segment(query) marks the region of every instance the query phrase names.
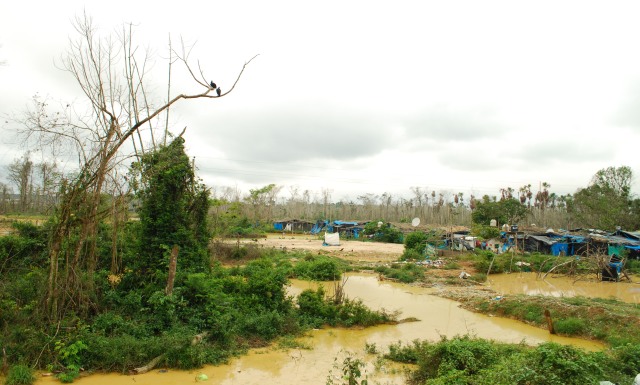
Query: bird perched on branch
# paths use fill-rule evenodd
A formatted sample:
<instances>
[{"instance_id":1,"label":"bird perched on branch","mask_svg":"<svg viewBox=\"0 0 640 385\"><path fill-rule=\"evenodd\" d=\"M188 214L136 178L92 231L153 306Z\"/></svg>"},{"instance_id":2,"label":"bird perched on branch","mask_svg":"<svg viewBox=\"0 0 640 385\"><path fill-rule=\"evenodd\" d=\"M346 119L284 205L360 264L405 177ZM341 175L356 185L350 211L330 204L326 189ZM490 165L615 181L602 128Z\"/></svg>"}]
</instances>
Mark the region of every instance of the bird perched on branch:
<instances>
[{"instance_id":1,"label":"bird perched on branch","mask_svg":"<svg viewBox=\"0 0 640 385\"><path fill-rule=\"evenodd\" d=\"M217 88L216 84L212 81L211 80L210 85L212 89L216 89Z\"/></svg>"},{"instance_id":2,"label":"bird perched on branch","mask_svg":"<svg viewBox=\"0 0 640 385\"><path fill-rule=\"evenodd\" d=\"M217 96L220 96L221 94L221 90L218 86L216 89Z\"/></svg>"}]
</instances>

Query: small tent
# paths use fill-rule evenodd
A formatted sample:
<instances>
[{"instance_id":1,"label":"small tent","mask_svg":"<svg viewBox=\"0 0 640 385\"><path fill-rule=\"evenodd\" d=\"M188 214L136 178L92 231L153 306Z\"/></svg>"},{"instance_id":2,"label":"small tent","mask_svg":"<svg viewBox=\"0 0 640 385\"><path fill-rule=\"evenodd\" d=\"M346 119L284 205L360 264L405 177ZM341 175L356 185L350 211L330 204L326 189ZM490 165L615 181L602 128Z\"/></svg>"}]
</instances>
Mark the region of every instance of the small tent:
<instances>
[{"instance_id":1,"label":"small tent","mask_svg":"<svg viewBox=\"0 0 640 385\"><path fill-rule=\"evenodd\" d=\"M325 233L324 238L324 245L327 246L339 246L340 244L339 233L335 232L337 233Z\"/></svg>"}]
</instances>

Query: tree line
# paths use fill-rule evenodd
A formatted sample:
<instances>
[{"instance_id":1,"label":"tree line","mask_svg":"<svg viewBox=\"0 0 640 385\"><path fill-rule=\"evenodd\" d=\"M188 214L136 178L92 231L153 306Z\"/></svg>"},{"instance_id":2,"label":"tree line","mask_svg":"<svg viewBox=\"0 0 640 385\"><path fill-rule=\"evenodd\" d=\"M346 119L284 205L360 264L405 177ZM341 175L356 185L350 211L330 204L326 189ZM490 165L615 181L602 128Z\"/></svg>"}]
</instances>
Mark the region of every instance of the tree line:
<instances>
[{"instance_id":1,"label":"tree line","mask_svg":"<svg viewBox=\"0 0 640 385\"><path fill-rule=\"evenodd\" d=\"M501 224L508 223L570 229L581 227L608 229L622 228L633 230L640 228L639 211L639 199L631 194L632 170L627 166L604 168L596 172L587 187L580 188L573 194L559 195L552 191L550 183L542 182L538 191L533 192L531 183L517 189L510 187L500 188L495 195L473 196L465 197L463 192L453 194L448 191L437 191L419 187L410 187L411 196L394 196L387 192L380 194L369 193L358 196L356 200L341 199L333 202L330 188L319 191L303 190L296 186L291 186L284 192L284 186L270 184L244 193L237 188L225 187L208 187L212 204L211 215L213 223L224 224L226 215L243 218L250 224L269 224L275 220L294 219L311 221L340 219L345 220L385 220L391 222L409 222L416 217L429 224L440 225L462 225L469 226L475 223L488 225L492 218ZM56 161L35 163L30 153L26 151L21 158L16 159L6 167L6 178L10 183L0 183L0 212L4 214L49 214L59 200L61 182L65 176L58 170ZM136 208L131 194L124 193L118 199L128 202L130 209Z\"/></svg>"}]
</instances>

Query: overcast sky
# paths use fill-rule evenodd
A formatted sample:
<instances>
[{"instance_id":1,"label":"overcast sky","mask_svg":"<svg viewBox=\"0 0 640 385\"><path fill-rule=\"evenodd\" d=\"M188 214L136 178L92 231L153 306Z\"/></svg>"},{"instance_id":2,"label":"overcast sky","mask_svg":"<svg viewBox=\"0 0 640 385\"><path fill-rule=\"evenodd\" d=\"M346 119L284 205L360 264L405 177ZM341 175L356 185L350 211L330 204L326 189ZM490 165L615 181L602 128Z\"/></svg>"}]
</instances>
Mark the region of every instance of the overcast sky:
<instances>
[{"instance_id":1,"label":"overcast sky","mask_svg":"<svg viewBox=\"0 0 640 385\"><path fill-rule=\"evenodd\" d=\"M69 74L55 67L55 62L67 50L69 38L77 38L71 19L85 11L105 35L132 21L138 43L152 48L159 73L165 74L168 38L196 45L191 56L223 90L231 85L244 63L256 54L235 90L225 98L182 102L172 117L176 133L186 126L188 154L195 157L200 175L211 186L235 186L244 192L273 183L282 186L285 197L292 186L317 192L328 188L334 200L355 198L366 193L411 197L411 187L453 193L499 195L499 188L532 184L534 194L541 182L547 182L558 196L586 186L598 169L628 165L636 175L633 191L638 193L640 126L640 1L319 1L209 1L203 2L77 1L54 2L3 1L0 7L0 92L0 114L13 114L25 108L34 94L60 99L80 98L79 89ZM3 121L0 143L0 164L8 164L24 152L12 135L14 126ZM172 84L177 93L193 91L192 83Z\"/></svg>"}]
</instances>

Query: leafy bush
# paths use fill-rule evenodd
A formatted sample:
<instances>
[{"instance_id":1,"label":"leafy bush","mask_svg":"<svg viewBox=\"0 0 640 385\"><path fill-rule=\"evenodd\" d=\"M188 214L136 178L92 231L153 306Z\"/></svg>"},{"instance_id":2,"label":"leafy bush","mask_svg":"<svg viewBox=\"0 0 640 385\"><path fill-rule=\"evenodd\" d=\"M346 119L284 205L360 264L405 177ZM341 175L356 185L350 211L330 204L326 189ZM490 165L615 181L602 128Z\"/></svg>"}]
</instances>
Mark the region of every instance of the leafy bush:
<instances>
[{"instance_id":1,"label":"leafy bush","mask_svg":"<svg viewBox=\"0 0 640 385\"><path fill-rule=\"evenodd\" d=\"M369 309L359 300L352 300L346 299L341 303L336 303L325 298L324 288L320 287L316 290L308 289L303 291L298 297L297 301L300 315L301 323L313 327L320 327L324 325L349 327L354 326L371 326L393 320L396 317L383 311L373 311Z\"/></svg>"},{"instance_id":2,"label":"leafy bush","mask_svg":"<svg viewBox=\"0 0 640 385\"><path fill-rule=\"evenodd\" d=\"M404 283L410 283L418 281L424 279L424 270L421 266L411 263L407 263L405 264L393 264L391 267L379 266L375 268L375 271L389 278L397 280Z\"/></svg>"},{"instance_id":3,"label":"leafy bush","mask_svg":"<svg viewBox=\"0 0 640 385\"><path fill-rule=\"evenodd\" d=\"M472 225L472 233L477 236L481 238L486 240L499 237L500 235L500 230L498 227L494 227L477 224Z\"/></svg>"},{"instance_id":4,"label":"leafy bush","mask_svg":"<svg viewBox=\"0 0 640 385\"><path fill-rule=\"evenodd\" d=\"M364 230L364 234L370 236L372 240L380 242L391 243L403 243L403 235L401 231L397 228L393 227L389 224L384 224L380 227L376 226L378 221L371 221L365 225Z\"/></svg>"},{"instance_id":5,"label":"leafy bush","mask_svg":"<svg viewBox=\"0 0 640 385\"><path fill-rule=\"evenodd\" d=\"M393 361L412 364L416 364L418 361L419 352L424 349L423 344L429 345L429 341L422 342L418 340L414 340L411 345L404 345L400 342L389 345L389 352L384 355L384 357Z\"/></svg>"},{"instance_id":6,"label":"leafy bush","mask_svg":"<svg viewBox=\"0 0 640 385\"><path fill-rule=\"evenodd\" d=\"M531 384L560 385L597 383L602 379L603 371L595 359L600 356L596 355L587 354L571 346L561 345L554 343L545 343L538 346L533 354L531 363L532 367L537 374Z\"/></svg>"},{"instance_id":7,"label":"leafy bush","mask_svg":"<svg viewBox=\"0 0 640 385\"><path fill-rule=\"evenodd\" d=\"M399 260L404 261L414 261L423 260L424 258L423 254L413 249L405 249Z\"/></svg>"},{"instance_id":8,"label":"leafy bush","mask_svg":"<svg viewBox=\"0 0 640 385\"><path fill-rule=\"evenodd\" d=\"M625 269L629 272L635 274L640 274L640 260L636 259L630 259L626 261L625 265Z\"/></svg>"},{"instance_id":9,"label":"leafy bush","mask_svg":"<svg viewBox=\"0 0 640 385\"><path fill-rule=\"evenodd\" d=\"M567 335L581 335L585 332L587 328L587 324L585 320L577 318L569 317L571 318L559 319L554 321L554 328L557 333Z\"/></svg>"},{"instance_id":10,"label":"leafy bush","mask_svg":"<svg viewBox=\"0 0 640 385\"><path fill-rule=\"evenodd\" d=\"M565 346L553 343L544 343L534 348L521 344L507 344L466 336L458 336L451 339L444 337L437 344L426 341L414 341L412 345L403 346L399 343L389 347L389 353L385 357L399 362L416 363L418 367L409 375L408 384L471 384L488 385L499 384L562 385L594 384L603 378L624 383L630 382L636 372L630 368L623 369L629 375L619 374L620 368L611 361L617 359L601 352L589 353L570 346Z\"/></svg>"},{"instance_id":11,"label":"leafy bush","mask_svg":"<svg viewBox=\"0 0 640 385\"><path fill-rule=\"evenodd\" d=\"M341 269L336 260L325 256L314 256L309 254L302 260L296 263L293 268L293 272L296 278L320 281L330 281L339 279L342 273Z\"/></svg>"},{"instance_id":12,"label":"leafy bush","mask_svg":"<svg viewBox=\"0 0 640 385\"><path fill-rule=\"evenodd\" d=\"M492 366L500 359L499 346L491 341L465 336L448 339L444 337L436 344L429 344L415 345L418 349L417 356L418 369L411 375L411 383L422 384L428 380L441 377L460 376L466 377L478 374L482 370Z\"/></svg>"},{"instance_id":13,"label":"leafy bush","mask_svg":"<svg viewBox=\"0 0 640 385\"><path fill-rule=\"evenodd\" d=\"M36 380L35 374L33 369L26 365L18 364L10 367L5 380L5 385L29 385L33 384Z\"/></svg>"},{"instance_id":14,"label":"leafy bush","mask_svg":"<svg viewBox=\"0 0 640 385\"><path fill-rule=\"evenodd\" d=\"M405 247L405 251L412 250L421 254L423 253L425 248L428 237L427 233L421 232L412 232L407 234L404 241Z\"/></svg>"}]
</instances>

